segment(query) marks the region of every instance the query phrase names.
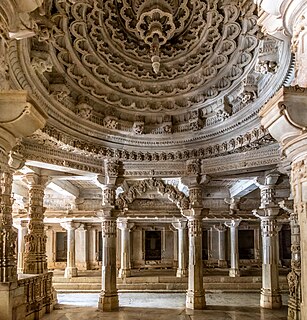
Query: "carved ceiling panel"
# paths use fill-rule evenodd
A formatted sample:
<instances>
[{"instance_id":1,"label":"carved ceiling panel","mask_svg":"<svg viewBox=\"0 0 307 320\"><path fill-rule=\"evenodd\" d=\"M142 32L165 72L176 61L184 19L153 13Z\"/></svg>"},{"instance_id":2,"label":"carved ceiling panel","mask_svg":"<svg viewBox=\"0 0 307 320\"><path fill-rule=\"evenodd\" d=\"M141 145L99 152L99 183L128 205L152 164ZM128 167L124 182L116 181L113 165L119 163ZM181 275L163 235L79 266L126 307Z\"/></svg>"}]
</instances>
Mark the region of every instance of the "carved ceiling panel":
<instances>
[{"instance_id":1,"label":"carved ceiling panel","mask_svg":"<svg viewBox=\"0 0 307 320\"><path fill-rule=\"evenodd\" d=\"M71 148L84 149L84 155L88 153L105 157L108 153L123 154L120 158L135 158L146 161L176 158L174 155L187 149L200 150L200 157L206 153L214 155L232 152L238 146L246 145L245 140L257 144L261 137L253 136L253 132L259 130L258 110L283 82L289 70L290 52L287 42L262 36L257 25L257 7L252 0L101 0L75 1L47 0L42 8L26 14L30 23L13 32L14 38L8 45L8 58L11 80L15 88L28 90L34 102L40 105L49 115L48 126L34 137L51 144L44 134L52 128L57 131L56 136L51 135L53 144L66 150Z\"/></svg>"},{"instance_id":2,"label":"carved ceiling panel","mask_svg":"<svg viewBox=\"0 0 307 320\"><path fill-rule=\"evenodd\" d=\"M92 0L71 2L56 1L51 21L55 24L54 45L52 55L60 71L65 73L80 93L85 92L101 100L108 105L136 111L146 110L155 111L189 108L204 101L215 97L238 81L253 59L253 55L258 46L256 6L249 1L225 1L222 6L218 0L198 1L189 1L185 0L171 1L110 0L104 1Z\"/></svg>"}]
</instances>

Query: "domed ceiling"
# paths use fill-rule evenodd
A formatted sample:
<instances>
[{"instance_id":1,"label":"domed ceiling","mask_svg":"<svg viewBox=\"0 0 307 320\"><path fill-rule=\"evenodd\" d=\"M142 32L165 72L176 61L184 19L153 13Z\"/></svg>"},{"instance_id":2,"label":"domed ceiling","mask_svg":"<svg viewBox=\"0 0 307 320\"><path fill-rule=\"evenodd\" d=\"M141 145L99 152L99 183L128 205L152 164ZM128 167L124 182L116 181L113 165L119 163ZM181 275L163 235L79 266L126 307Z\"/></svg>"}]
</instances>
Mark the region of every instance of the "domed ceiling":
<instances>
[{"instance_id":1,"label":"domed ceiling","mask_svg":"<svg viewBox=\"0 0 307 320\"><path fill-rule=\"evenodd\" d=\"M257 25L257 8L251 0L234 1L202 0L110 0L68 1L57 0L47 2L44 15L32 14L36 28L36 37L11 43L10 61L15 78L16 85L30 91L33 99L43 107L49 115L48 125L41 134L60 141L62 145L70 145L75 141L108 148L121 151L142 150L150 153L154 150L180 150L226 143L225 152L234 137L254 136L254 142L266 135L261 130L257 113L262 104L275 92L284 81L289 68L291 58L288 44L272 38L264 38ZM96 154L105 152L95 150Z\"/></svg>"}]
</instances>

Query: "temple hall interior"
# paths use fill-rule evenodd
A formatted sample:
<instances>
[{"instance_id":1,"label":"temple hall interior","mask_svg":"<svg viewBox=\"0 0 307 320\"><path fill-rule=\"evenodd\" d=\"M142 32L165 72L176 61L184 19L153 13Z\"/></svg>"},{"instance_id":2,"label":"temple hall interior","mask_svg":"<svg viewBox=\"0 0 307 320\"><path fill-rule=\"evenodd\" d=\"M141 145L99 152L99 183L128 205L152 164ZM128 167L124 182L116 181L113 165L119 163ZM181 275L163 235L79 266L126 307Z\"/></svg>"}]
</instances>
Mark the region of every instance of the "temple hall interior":
<instances>
[{"instance_id":1,"label":"temple hall interior","mask_svg":"<svg viewBox=\"0 0 307 320\"><path fill-rule=\"evenodd\" d=\"M126 320L273 319L307 320L307 6L307 1L303 0L0 0L0 320L66 320L83 319Z\"/></svg>"}]
</instances>

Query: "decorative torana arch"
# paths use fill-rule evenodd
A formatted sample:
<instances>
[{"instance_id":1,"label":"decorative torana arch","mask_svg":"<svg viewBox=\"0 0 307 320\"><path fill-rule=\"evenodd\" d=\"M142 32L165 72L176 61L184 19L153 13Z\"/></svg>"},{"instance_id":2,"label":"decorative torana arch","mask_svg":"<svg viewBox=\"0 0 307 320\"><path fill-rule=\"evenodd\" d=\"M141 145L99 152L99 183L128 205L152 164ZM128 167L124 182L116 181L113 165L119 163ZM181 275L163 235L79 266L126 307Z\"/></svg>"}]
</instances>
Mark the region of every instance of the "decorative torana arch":
<instances>
[{"instance_id":1,"label":"decorative torana arch","mask_svg":"<svg viewBox=\"0 0 307 320\"><path fill-rule=\"evenodd\" d=\"M129 204L133 202L138 196L143 194L149 191L156 191L163 196L167 195L168 199L172 202L175 203L180 210L187 209L190 207L190 203L189 198L182 192L172 185L166 183L162 180L158 180L154 178L150 179L143 180L132 186L128 190L124 192L119 195L116 201L116 205L121 209L127 208Z\"/></svg>"}]
</instances>

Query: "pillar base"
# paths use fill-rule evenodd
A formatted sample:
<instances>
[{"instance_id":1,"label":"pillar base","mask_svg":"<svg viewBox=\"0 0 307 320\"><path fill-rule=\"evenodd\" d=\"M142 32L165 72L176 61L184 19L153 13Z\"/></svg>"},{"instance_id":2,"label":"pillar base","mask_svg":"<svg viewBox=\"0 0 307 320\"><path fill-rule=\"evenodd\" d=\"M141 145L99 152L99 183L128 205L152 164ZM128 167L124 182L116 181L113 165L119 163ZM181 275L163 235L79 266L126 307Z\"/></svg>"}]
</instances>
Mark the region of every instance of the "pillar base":
<instances>
[{"instance_id":1,"label":"pillar base","mask_svg":"<svg viewBox=\"0 0 307 320\"><path fill-rule=\"evenodd\" d=\"M124 278L130 277L131 275L131 269L120 269L119 272L118 277L123 279Z\"/></svg>"},{"instance_id":2,"label":"pillar base","mask_svg":"<svg viewBox=\"0 0 307 320\"><path fill-rule=\"evenodd\" d=\"M229 271L229 277L240 277L240 271L241 270L237 269L230 268Z\"/></svg>"},{"instance_id":3,"label":"pillar base","mask_svg":"<svg viewBox=\"0 0 307 320\"><path fill-rule=\"evenodd\" d=\"M272 293L272 291L267 289L261 289L260 302L260 307L270 309L277 309L281 308L282 304L281 294L279 293Z\"/></svg>"},{"instance_id":4,"label":"pillar base","mask_svg":"<svg viewBox=\"0 0 307 320\"><path fill-rule=\"evenodd\" d=\"M75 267L66 267L65 270L64 277L67 278L77 277L78 276L78 272L76 271L79 270Z\"/></svg>"},{"instance_id":5,"label":"pillar base","mask_svg":"<svg viewBox=\"0 0 307 320\"><path fill-rule=\"evenodd\" d=\"M205 299L205 294L203 293L201 293L187 292L186 297L186 308L188 309L192 309L201 310L205 309L206 304Z\"/></svg>"},{"instance_id":6,"label":"pillar base","mask_svg":"<svg viewBox=\"0 0 307 320\"><path fill-rule=\"evenodd\" d=\"M101 292L100 297L99 295L98 308L99 310L108 312L109 311L117 311L119 306L118 297L118 296L117 292L112 294L106 294L105 292Z\"/></svg>"},{"instance_id":7,"label":"pillar base","mask_svg":"<svg viewBox=\"0 0 307 320\"><path fill-rule=\"evenodd\" d=\"M227 261L225 260L218 260L218 267L223 268L227 268Z\"/></svg>"},{"instance_id":8,"label":"pillar base","mask_svg":"<svg viewBox=\"0 0 307 320\"><path fill-rule=\"evenodd\" d=\"M300 302L301 301L295 301L295 299L291 298L290 298L288 302L288 315L287 320L299 320L301 319Z\"/></svg>"},{"instance_id":9,"label":"pillar base","mask_svg":"<svg viewBox=\"0 0 307 320\"><path fill-rule=\"evenodd\" d=\"M183 277L187 277L188 273L188 270L186 269L180 269L178 268L176 273L176 277L182 278Z\"/></svg>"},{"instance_id":10,"label":"pillar base","mask_svg":"<svg viewBox=\"0 0 307 320\"><path fill-rule=\"evenodd\" d=\"M36 259L32 257L30 258L32 259L25 259L25 261L23 271L24 274L40 274L48 272L47 266L47 262L45 261L39 261Z\"/></svg>"}]
</instances>

